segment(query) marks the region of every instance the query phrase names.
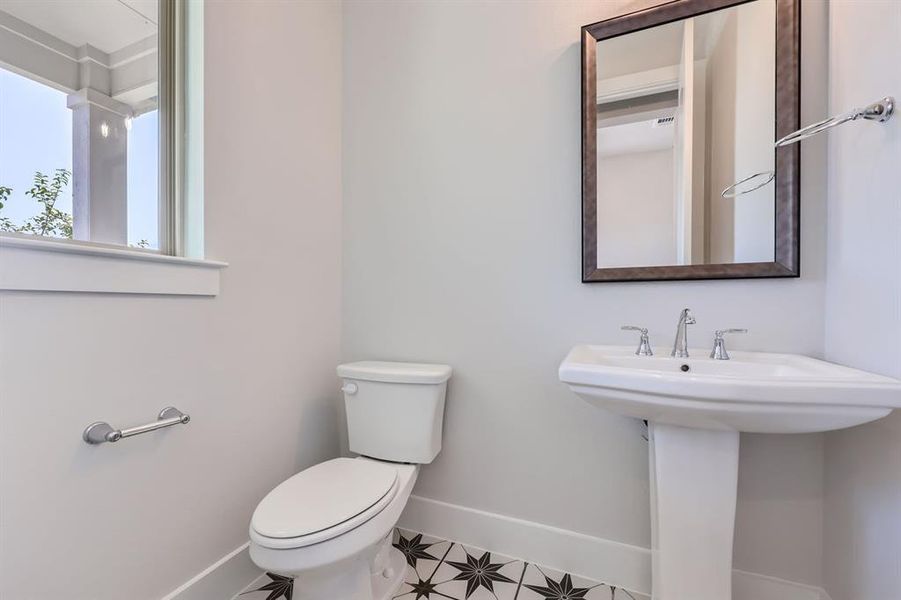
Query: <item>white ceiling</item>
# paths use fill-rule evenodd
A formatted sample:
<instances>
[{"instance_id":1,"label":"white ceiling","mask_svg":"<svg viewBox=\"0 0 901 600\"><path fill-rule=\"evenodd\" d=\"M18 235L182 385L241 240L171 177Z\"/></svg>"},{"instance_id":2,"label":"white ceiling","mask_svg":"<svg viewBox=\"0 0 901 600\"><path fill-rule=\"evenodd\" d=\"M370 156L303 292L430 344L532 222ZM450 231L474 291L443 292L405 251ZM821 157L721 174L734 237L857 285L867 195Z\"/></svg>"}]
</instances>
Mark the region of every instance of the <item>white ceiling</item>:
<instances>
[{"instance_id":1,"label":"white ceiling","mask_svg":"<svg viewBox=\"0 0 901 600\"><path fill-rule=\"evenodd\" d=\"M109 54L157 33L158 0L0 0L0 9L69 44L78 47L89 44Z\"/></svg>"}]
</instances>

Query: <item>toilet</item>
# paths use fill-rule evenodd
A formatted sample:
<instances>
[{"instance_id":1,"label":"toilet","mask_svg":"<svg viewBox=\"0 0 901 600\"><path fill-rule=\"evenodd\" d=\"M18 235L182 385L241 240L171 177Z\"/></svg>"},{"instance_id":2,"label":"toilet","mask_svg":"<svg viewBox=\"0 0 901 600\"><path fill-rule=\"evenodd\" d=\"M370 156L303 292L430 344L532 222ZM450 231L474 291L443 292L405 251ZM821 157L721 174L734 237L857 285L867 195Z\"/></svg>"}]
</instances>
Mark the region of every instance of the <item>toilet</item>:
<instances>
[{"instance_id":1,"label":"toilet","mask_svg":"<svg viewBox=\"0 0 901 600\"><path fill-rule=\"evenodd\" d=\"M295 600L386 600L394 595L403 582L406 562L402 554L390 544L392 533L416 481L420 464L430 464L440 451L446 386L453 370L447 365L366 361L338 365L337 372L343 381L349 448L357 458L338 458L317 464L287 479L266 495L256 508L250 523L250 557L256 565L269 572L297 577L294 593Z\"/></svg>"}]
</instances>

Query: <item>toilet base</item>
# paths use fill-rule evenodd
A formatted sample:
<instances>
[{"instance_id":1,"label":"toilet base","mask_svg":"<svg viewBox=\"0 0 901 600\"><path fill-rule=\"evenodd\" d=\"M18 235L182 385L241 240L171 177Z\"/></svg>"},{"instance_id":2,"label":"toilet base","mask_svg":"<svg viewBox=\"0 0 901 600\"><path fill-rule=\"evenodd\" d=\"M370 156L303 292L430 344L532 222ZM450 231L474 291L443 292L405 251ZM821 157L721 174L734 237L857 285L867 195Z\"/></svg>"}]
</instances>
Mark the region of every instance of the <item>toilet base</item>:
<instances>
[{"instance_id":1,"label":"toilet base","mask_svg":"<svg viewBox=\"0 0 901 600\"><path fill-rule=\"evenodd\" d=\"M314 571L301 574L295 581L294 598L299 600L390 600L398 591L403 583L406 570L406 562L402 553L391 546L389 536L372 558L358 557L343 563L340 570Z\"/></svg>"},{"instance_id":2,"label":"toilet base","mask_svg":"<svg viewBox=\"0 0 901 600\"><path fill-rule=\"evenodd\" d=\"M371 574L371 587L373 600L389 600L396 595L404 582L404 577L406 573L406 560L403 554L398 550L389 544L387 547L387 562L380 572Z\"/></svg>"}]
</instances>

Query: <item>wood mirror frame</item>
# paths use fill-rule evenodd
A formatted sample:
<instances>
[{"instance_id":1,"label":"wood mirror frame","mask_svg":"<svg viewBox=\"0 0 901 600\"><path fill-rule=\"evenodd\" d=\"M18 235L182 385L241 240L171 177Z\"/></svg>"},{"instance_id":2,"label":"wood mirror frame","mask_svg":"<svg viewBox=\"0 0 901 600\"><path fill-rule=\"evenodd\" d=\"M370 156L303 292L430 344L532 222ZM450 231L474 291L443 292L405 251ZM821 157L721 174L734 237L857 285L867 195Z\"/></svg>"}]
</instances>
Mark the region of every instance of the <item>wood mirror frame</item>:
<instances>
[{"instance_id":1,"label":"wood mirror frame","mask_svg":"<svg viewBox=\"0 0 901 600\"><path fill-rule=\"evenodd\" d=\"M800 144L794 144L775 149L775 235L774 262L599 268L597 264L597 97L596 66L597 42L603 40L746 3L755 0L675 0L664 4L582 27L582 282L593 282L794 277L800 276ZM776 0L776 49L775 74L776 80L774 141L800 128L800 0Z\"/></svg>"}]
</instances>

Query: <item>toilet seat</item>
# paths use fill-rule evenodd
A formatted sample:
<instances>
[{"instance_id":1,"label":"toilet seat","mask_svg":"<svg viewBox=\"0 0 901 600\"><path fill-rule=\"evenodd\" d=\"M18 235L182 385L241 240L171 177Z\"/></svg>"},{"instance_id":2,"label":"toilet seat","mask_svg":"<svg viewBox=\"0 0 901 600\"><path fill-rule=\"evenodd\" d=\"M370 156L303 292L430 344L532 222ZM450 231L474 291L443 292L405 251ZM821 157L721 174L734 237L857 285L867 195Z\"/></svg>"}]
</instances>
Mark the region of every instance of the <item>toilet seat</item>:
<instances>
[{"instance_id":1,"label":"toilet seat","mask_svg":"<svg viewBox=\"0 0 901 600\"><path fill-rule=\"evenodd\" d=\"M368 460L339 458L315 465L293 476L272 490L259 504L252 517L250 531L252 539L262 546L273 548L298 548L329 540L361 525L380 513L396 495L398 487L398 471L392 464Z\"/></svg>"}]
</instances>

